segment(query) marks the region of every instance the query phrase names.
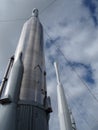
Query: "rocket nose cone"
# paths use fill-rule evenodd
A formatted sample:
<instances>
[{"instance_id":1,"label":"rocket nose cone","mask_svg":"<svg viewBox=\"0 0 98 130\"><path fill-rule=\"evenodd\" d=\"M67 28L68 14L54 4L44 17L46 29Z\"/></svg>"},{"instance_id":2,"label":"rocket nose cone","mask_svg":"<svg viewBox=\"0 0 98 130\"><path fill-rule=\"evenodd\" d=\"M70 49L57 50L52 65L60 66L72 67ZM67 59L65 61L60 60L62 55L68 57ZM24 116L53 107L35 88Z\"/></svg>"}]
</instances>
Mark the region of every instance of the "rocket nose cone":
<instances>
[{"instance_id":1,"label":"rocket nose cone","mask_svg":"<svg viewBox=\"0 0 98 130\"><path fill-rule=\"evenodd\" d=\"M38 9L34 8L32 12L32 16L38 17L38 13L39 13Z\"/></svg>"}]
</instances>

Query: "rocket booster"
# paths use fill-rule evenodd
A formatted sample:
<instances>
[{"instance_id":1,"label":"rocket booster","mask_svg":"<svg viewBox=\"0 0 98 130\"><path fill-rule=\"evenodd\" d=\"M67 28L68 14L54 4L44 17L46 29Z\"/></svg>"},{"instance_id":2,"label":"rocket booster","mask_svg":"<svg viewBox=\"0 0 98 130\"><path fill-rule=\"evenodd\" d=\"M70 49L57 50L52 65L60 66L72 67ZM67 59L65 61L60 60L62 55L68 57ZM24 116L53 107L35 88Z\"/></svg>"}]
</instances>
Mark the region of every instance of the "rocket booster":
<instances>
[{"instance_id":1,"label":"rocket booster","mask_svg":"<svg viewBox=\"0 0 98 130\"><path fill-rule=\"evenodd\" d=\"M73 130L72 127L71 118L70 117L70 113L68 107L67 101L65 96L63 87L60 81L60 79L58 69L58 67L56 61L54 64L56 72L57 78L57 90L58 104L58 113L60 124L60 130Z\"/></svg>"},{"instance_id":2,"label":"rocket booster","mask_svg":"<svg viewBox=\"0 0 98 130\"><path fill-rule=\"evenodd\" d=\"M11 130L11 129L15 130L16 125L15 124L16 120L15 122L16 118L16 104L18 100L19 94L19 90L21 83L23 72L22 54L22 52L17 59L13 64L13 66L11 70L10 74L6 87L3 89L5 89L2 94L1 96L0 103L1 103L0 108L0 130Z\"/></svg>"},{"instance_id":3,"label":"rocket booster","mask_svg":"<svg viewBox=\"0 0 98 130\"><path fill-rule=\"evenodd\" d=\"M19 41L15 54L14 59L14 61L10 62L4 78L4 79L8 79L3 81L2 89L0 91L0 130L46 130L50 129L48 127L49 113L52 112L50 97L47 97L46 82L45 61L44 57L43 40L43 28L39 20L38 15L38 10L34 8L32 16L29 20L27 20L23 27Z\"/></svg>"}]
</instances>

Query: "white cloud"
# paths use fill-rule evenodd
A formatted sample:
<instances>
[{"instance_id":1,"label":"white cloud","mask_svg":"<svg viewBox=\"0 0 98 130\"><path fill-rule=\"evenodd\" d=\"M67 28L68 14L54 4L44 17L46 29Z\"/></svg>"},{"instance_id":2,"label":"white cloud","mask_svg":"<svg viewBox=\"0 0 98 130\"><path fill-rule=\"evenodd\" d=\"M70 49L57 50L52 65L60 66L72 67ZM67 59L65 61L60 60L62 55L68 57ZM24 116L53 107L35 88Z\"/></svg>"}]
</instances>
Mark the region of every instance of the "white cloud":
<instances>
[{"instance_id":1,"label":"white cloud","mask_svg":"<svg viewBox=\"0 0 98 130\"><path fill-rule=\"evenodd\" d=\"M63 52L66 57L71 61L86 64L90 64L92 68L95 82L96 82L91 89L94 93L97 98L98 87L97 89L98 83L98 55L97 51L98 45L97 43L98 39L98 32L97 27L95 27L92 19L87 8L82 5L82 0L58 0L55 2L40 15L41 22L42 22L45 29L52 39L59 38L55 43L51 43L51 48L45 48L46 59L47 77L47 85L48 95L50 95L52 100L53 112L51 115L50 126L51 130L55 129L59 130L59 127L57 115L57 104L56 85L56 81L54 67L51 63L51 58L49 58L50 55L54 58L58 59L60 64L61 80L63 84L69 105L71 106L77 124L78 130L88 130L90 129L95 130L97 126L96 121L98 118L94 115L98 115L97 109L98 105L94 100L85 87L74 72L69 68L71 67L66 66L66 61L62 55L57 55L56 47L55 45L59 46ZM0 61L3 61L0 65L0 78L3 75L5 67L7 63L8 57L14 53L19 37L24 20L22 21L13 22L5 23L1 23L0 28ZM4 0L1 5L0 8L1 19L25 18L31 15L32 8L35 6L42 10L43 6L47 6L52 1L48 1L42 0L41 2L37 1L32 2L31 0L23 2L23 0L19 1L14 0L10 2L8 0ZM83 68L76 68L77 72L82 76L85 71ZM45 31L45 41L49 38ZM92 121L95 121L92 125ZM87 86L90 87L92 86Z\"/></svg>"},{"instance_id":2,"label":"white cloud","mask_svg":"<svg viewBox=\"0 0 98 130\"><path fill-rule=\"evenodd\" d=\"M95 97L98 97L97 95L98 87L97 89L98 84L97 80L98 75L97 70L98 66L97 61L98 57L97 50L98 46L97 43L98 39L97 36L98 32L97 31L97 27L95 27L92 19L90 16L89 11L85 8L84 8L82 4L77 2L73 4L72 5L73 1L68 2L68 1L64 3L66 4L61 5L61 10L59 9L53 9L55 10L54 12L58 11L57 12L56 17L52 12L52 16L48 15L44 25L48 27L50 27L47 31L51 38L54 39L58 37L62 38L60 39L55 43L51 43L54 44L59 45L64 54L70 61L79 62L85 64L90 64L92 68L94 77L93 77L96 83L91 90L94 94L96 93ZM97 115L98 113L94 111L98 106L97 102L95 101L84 85L79 79L76 75L71 72L68 67L66 67L64 58L60 58L62 57L60 56L56 59L59 59L60 64L62 64L64 70L60 69L61 73L64 76L61 76L62 80L67 96L68 101L71 106L71 107L74 105L74 108L73 113L75 114L75 118L78 125L78 129L82 129L86 130L91 128L92 129L97 126L97 117L92 115ZM52 45L51 48L47 49L46 51L46 55L52 55L53 57L57 57L54 51L56 51L56 47L53 47L56 45ZM80 73L78 74L81 75L86 72L81 70L76 70ZM80 103L75 99L80 97L81 94ZM85 117L82 117L81 113L85 113ZM94 122L91 127L91 122L94 120ZM51 71L50 76L54 76ZM75 102L72 106L71 104L70 102ZM51 68L54 66L51 66L47 68ZM55 20L53 22L53 16ZM83 103L83 106L81 106L81 103ZM82 122L84 123L82 124L78 124ZM65 17L60 17L63 15ZM84 93L86 95L83 97ZM90 109L88 111L87 107L88 108ZM57 8L59 8L58 5ZM85 102L82 101L84 100Z\"/></svg>"}]
</instances>

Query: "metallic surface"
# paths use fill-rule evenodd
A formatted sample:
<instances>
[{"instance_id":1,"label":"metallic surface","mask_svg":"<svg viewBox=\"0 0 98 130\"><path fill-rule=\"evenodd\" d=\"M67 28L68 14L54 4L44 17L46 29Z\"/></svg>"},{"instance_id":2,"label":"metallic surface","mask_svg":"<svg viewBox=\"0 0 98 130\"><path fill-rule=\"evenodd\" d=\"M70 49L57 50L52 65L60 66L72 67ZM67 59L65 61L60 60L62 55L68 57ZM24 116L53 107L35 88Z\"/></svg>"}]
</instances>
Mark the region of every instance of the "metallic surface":
<instances>
[{"instance_id":1,"label":"metallic surface","mask_svg":"<svg viewBox=\"0 0 98 130\"><path fill-rule=\"evenodd\" d=\"M5 89L3 93L2 94L2 98L0 100L0 104L1 102L0 107L0 130L15 130L16 126L16 112L18 99L19 95L19 91L20 89L21 83L23 72L22 56L21 53L17 60L13 63L13 66L11 70L7 84Z\"/></svg>"},{"instance_id":2,"label":"metallic surface","mask_svg":"<svg viewBox=\"0 0 98 130\"><path fill-rule=\"evenodd\" d=\"M17 101L19 96L19 92L21 85L22 78L23 74L23 67L22 58L22 54L21 52L17 60L14 62L11 72L7 85L3 94L3 95L5 98L8 94L10 96L12 101Z\"/></svg>"},{"instance_id":3,"label":"metallic surface","mask_svg":"<svg viewBox=\"0 0 98 130\"><path fill-rule=\"evenodd\" d=\"M10 73L8 73L8 80L6 86L2 92L1 94L0 101L0 130L47 130L49 129L48 124L50 111L51 113L52 111L50 98L47 97L46 86L46 81L45 62L44 58L43 41L43 28L38 18L38 10L34 8L33 13L34 13L30 19L24 24L22 32L20 38L19 43L16 50L13 65L10 70ZM8 69L9 71L9 66Z\"/></svg>"},{"instance_id":4,"label":"metallic surface","mask_svg":"<svg viewBox=\"0 0 98 130\"><path fill-rule=\"evenodd\" d=\"M24 37L25 40L22 40L20 44L25 47L21 48L23 49L23 55L24 73L21 87L20 96L20 100L30 100L38 102L42 104L45 96L46 89L45 79L46 81L45 76L44 72L45 72L44 62L43 45L43 29L41 23L39 21L38 17L35 16L37 15L34 15L25 23L21 37L20 38L20 39ZM25 28L27 29L24 30L24 28ZM23 35L26 34L25 36Z\"/></svg>"},{"instance_id":5,"label":"metallic surface","mask_svg":"<svg viewBox=\"0 0 98 130\"><path fill-rule=\"evenodd\" d=\"M5 72L4 77L1 83L0 88L0 97L1 97L5 87L6 87L7 81L9 77L10 71L12 67L14 61L14 57L12 56L9 61Z\"/></svg>"},{"instance_id":6,"label":"metallic surface","mask_svg":"<svg viewBox=\"0 0 98 130\"><path fill-rule=\"evenodd\" d=\"M17 126L17 130L48 130L48 118L47 114L44 109L44 107L40 107L40 105L34 105L25 103L23 104L18 104L18 108L17 115L18 113L17 121L18 119Z\"/></svg>"},{"instance_id":7,"label":"metallic surface","mask_svg":"<svg viewBox=\"0 0 98 130\"><path fill-rule=\"evenodd\" d=\"M0 104L0 130L16 130L16 117L17 113L16 115L16 109L17 105L15 103L12 103L8 104L3 104L5 105Z\"/></svg>"},{"instance_id":8,"label":"metallic surface","mask_svg":"<svg viewBox=\"0 0 98 130\"><path fill-rule=\"evenodd\" d=\"M65 96L63 87L60 81L60 79L58 69L57 63L55 62L54 64L56 72L57 77L57 81L58 85L57 86L57 90L58 104L58 114L60 122L60 130L73 130L72 127L71 118L70 117L70 113L68 107L67 101Z\"/></svg>"},{"instance_id":9,"label":"metallic surface","mask_svg":"<svg viewBox=\"0 0 98 130\"><path fill-rule=\"evenodd\" d=\"M18 105L18 123L17 127L18 126L17 130L47 130L49 129L48 124L49 117L49 113L52 112L50 100L47 96L46 87L46 80L45 63L43 45L43 28L38 18L38 10L34 8L33 13L34 13L30 19L24 24L23 30L20 38L18 50L16 50L16 56L21 50L23 53L23 58L24 72L21 87L20 94L19 99L20 97L20 101ZM21 40L23 38L26 40Z\"/></svg>"}]
</instances>

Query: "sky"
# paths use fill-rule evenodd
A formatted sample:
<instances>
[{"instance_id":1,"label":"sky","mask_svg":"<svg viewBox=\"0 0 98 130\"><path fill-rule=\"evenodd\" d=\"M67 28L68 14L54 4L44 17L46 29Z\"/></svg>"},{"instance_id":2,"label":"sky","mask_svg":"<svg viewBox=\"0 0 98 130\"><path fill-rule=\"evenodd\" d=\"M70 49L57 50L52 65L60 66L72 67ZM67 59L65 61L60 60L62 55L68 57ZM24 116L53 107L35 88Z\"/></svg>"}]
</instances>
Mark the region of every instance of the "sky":
<instances>
[{"instance_id":1,"label":"sky","mask_svg":"<svg viewBox=\"0 0 98 130\"><path fill-rule=\"evenodd\" d=\"M24 22L31 16L32 10L34 7L38 8L40 13L39 17L44 29L44 38L45 58L46 62L47 82L47 87L48 95L51 96L51 99L53 111L51 114L50 123L49 121L50 130L60 130L59 125L59 121L57 111L57 100L56 85L57 85L55 72L53 64L54 61L57 60L59 64L59 67L62 84L63 84L68 104L72 112L76 122L77 130L98 130L98 50L98 14L98 0L30 0L26 1L22 0L2 0L0 6L0 79L2 79L7 63L9 58L14 54L16 46L17 46L22 27Z\"/></svg>"}]
</instances>

